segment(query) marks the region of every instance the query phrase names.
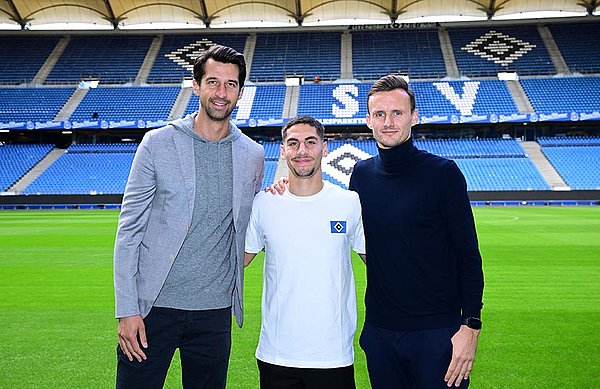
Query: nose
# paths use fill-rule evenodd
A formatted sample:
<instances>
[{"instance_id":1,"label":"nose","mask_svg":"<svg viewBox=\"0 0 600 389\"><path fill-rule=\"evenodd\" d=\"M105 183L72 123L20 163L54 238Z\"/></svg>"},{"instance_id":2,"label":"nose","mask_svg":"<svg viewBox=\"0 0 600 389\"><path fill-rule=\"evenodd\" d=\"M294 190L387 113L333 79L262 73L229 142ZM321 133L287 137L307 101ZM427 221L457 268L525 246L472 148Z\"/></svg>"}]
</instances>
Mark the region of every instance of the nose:
<instances>
[{"instance_id":1,"label":"nose","mask_svg":"<svg viewBox=\"0 0 600 389\"><path fill-rule=\"evenodd\" d=\"M216 95L221 98L222 97L226 97L226 87L224 83L221 83L217 86L216 91Z\"/></svg>"},{"instance_id":2,"label":"nose","mask_svg":"<svg viewBox=\"0 0 600 389\"><path fill-rule=\"evenodd\" d=\"M307 152L307 148L305 142L299 142L298 150L298 154L305 154Z\"/></svg>"},{"instance_id":3,"label":"nose","mask_svg":"<svg viewBox=\"0 0 600 389\"><path fill-rule=\"evenodd\" d=\"M393 119L392 115L385 115L384 124L385 127L392 127L393 125Z\"/></svg>"}]
</instances>

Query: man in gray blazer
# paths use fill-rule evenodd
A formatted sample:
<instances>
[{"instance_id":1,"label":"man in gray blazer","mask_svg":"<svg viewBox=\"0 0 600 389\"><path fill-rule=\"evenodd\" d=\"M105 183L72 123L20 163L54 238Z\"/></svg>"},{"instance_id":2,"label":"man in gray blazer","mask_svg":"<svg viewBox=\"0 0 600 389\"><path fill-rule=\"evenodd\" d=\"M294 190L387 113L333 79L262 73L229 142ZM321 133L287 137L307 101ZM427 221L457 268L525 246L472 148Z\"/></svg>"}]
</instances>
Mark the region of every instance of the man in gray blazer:
<instances>
[{"instance_id":1,"label":"man in gray blazer","mask_svg":"<svg viewBox=\"0 0 600 389\"><path fill-rule=\"evenodd\" d=\"M193 89L200 99L199 111L162 128L150 131L144 136L134 159L123 199L114 252L114 274L116 315L118 319L117 388L162 388L175 348L180 350L183 387L224 388L231 345L231 314L232 310L240 327L243 320L243 260L245 235L254 195L260 190L263 176L264 151L261 146L243 134L229 119L240 96L246 76L246 65L243 55L230 48L216 45L195 61Z\"/></svg>"}]
</instances>

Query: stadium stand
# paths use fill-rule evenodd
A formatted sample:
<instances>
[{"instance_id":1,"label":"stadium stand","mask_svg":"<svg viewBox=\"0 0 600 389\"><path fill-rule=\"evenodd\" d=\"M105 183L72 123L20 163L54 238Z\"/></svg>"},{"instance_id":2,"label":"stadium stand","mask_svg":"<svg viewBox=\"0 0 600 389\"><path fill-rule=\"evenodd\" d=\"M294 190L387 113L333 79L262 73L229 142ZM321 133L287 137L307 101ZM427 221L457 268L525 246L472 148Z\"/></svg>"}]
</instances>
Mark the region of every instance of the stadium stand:
<instances>
[{"instance_id":1,"label":"stadium stand","mask_svg":"<svg viewBox=\"0 0 600 389\"><path fill-rule=\"evenodd\" d=\"M0 191L5 191L9 188L43 158L47 154L53 149L54 145L46 144L5 144L0 146Z\"/></svg>"},{"instance_id":2,"label":"stadium stand","mask_svg":"<svg viewBox=\"0 0 600 389\"><path fill-rule=\"evenodd\" d=\"M594 38L600 29L600 23L580 23L576 24L551 24L547 26L551 32L554 39L561 52L563 58L572 72L589 73L600 73L600 42Z\"/></svg>"},{"instance_id":3,"label":"stadium stand","mask_svg":"<svg viewBox=\"0 0 600 389\"><path fill-rule=\"evenodd\" d=\"M23 194L118 194L123 193L134 155L134 148L133 144L119 145L96 145L80 145L72 146L29 185L24 189Z\"/></svg>"},{"instance_id":4,"label":"stadium stand","mask_svg":"<svg viewBox=\"0 0 600 389\"><path fill-rule=\"evenodd\" d=\"M349 126L364 125L367 93L374 80L387 73L407 73L411 78L410 84L416 95L421 124L440 123L495 123L498 116L520 114L506 82L495 79L498 71L517 71L524 91L536 114L568 113L559 120L579 121L599 118L600 56L596 41L587 39L595 34L598 23L564 23L547 25L570 69L587 75L551 77L556 71L535 24L485 27L448 27L448 31L461 79L444 78L446 71L437 29L351 30L353 76L363 82L340 83L342 48L342 32L258 32L254 34L164 34L154 63L143 86L130 86L139 71L156 35L75 35L68 37L0 37L0 105L0 128L24 130L26 123L52 121L76 90L75 86L81 79L98 78L101 86L89 89L69 119L72 123L93 120L117 122L132 121L131 127L145 128L143 121L150 122L148 128L167 120L180 91L182 79L191 77L194 58L211 43L227 44L239 51L250 50L250 80L231 116L246 133L253 133L252 127L270 126L272 131L283 123L288 112L316 117L326 125ZM415 139L417 147L454 160L465 174L470 191L513 191L550 190L549 186L518 141L510 139ZM57 194L122 193L137 144L75 144L25 189L24 194ZM571 189L600 189L599 174L589 166L600 166L600 138L538 138L544 155ZM345 188L355 162L378 153L374 140L336 140L328 140L329 154L323 164L326 179ZM54 147L46 144L34 153L28 146L10 154L0 145L0 184L5 191ZM21 86L22 82L31 82L61 38L68 44L46 80L46 86ZM279 142L262 142L266 152L264 187L272 183L279 160ZM323 82L301 84L298 90L298 105L293 107L295 89L287 89L283 82L287 76L295 75L312 81L317 75ZM185 115L198 110L198 97L192 95L185 109ZM526 122L530 117L514 115ZM22 153L24 161L14 164ZM11 122L27 122L11 127Z\"/></svg>"},{"instance_id":5,"label":"stadium stand","mask_svg":"<svg viewBox=\"0 0 600 389\"><path fill-rule=\"evenodd\" d=\"M43 37L39 36L34 37L12 36L0 36L0 84L9 84L16 85L31 82L46 60L58 42L60 38L56 36Z\"/></svg>"},{"instance_id":6,"label":"stadium stand","mask_svg":"<svg viewBox=\"0 0 600 389\"><path fill-rule=\"evenodd\" d=\"M359 118L360 122L364 122L364 118L367 112L366 101L367 94L372 84L370 83L361 83L357 84L304 84L300 86L300 90L297 111L298 115L311 115L321 120L325 125L329 124L333 120Z\"/></svg>"},{"instance_id":7,"label":"stadium stand","mask_svg":"<svg viewBox=\"0 0 600 389\"><path fill-rule=\"evenodd\" d=\"M438 36L437 29L420 29L418 30L394 30L372 31L352 31L352 58L354 77L360 80L375 80L385 75L395 73L406 73L412 78L439 78L444 77L446 70Z\"/></svg>"},{"instance_id":8,"label":"stadium stand","mask_svg":"<svg viewBox=\"0 0 600 389\"><path fill-rule=\"evenodd\" d=\"M309 80L313 80L315 76L319 76L322 80L334 80L340 77L341 59L341 34L337 32L308 32L306 33L258 33L255 48L250 76L250 80L257 82L283 82L287 76L302 76Z\"/></svg>"},{"instance_id":9,"label":"stadium stand","mask_svg":"<svg viewBox=\"0 0 600 389\"><path fill-rule=\"evenodd\" d=\"M246 40L246 35L225 34L219 35L164 35L161 47L155 61L151 71L147 80L148 83L181 83L184 78L193 78L193 64L195 60L206 48L215 43L229 46L235 49L239 52L243 52Z\"/></svg>"},{"instance_id":10,"label":"stadium stand","mask_svg":"<svg viewBox=\"0 0 600 389\"><path fill-rule=\"evenodd\" d=\"M153 36L92 36L72 36L70 41L46 80L46 84L75 84L84 79L98 79L101 84L122 84L134 81L152 42Z\"/></svg>"},{"instance_id":11,"label":"stadium stand","mask_svg":"<svg viewBox=\"0 0 600 389\"><path fill-rule=\"evenodd\" d=\"M246 120L251 121L281 119L283 114L283 110L285 97L285 85L281 84L267 84L249 85L247 84L244 88L242 96L234 110L231 117L239 122L246 125ZM192 95L185 110L185 116L198 110L199 106L199 99L197 95Z\"/></svg>"},{"instance_id":12,"label":"stadium stand","mask_svg":"<svg viewBox=\"0 0 600 389\"><path fill-rule=\"evenodd\" d=\"M549 146L600 146L600 138L594 137L572 137L558 136L556 137L540 137L536 140L542 147Z\"/></svg>"},{"instance_id":13,"label":"stadium stand","mask_svg":"<svg viewBox=\"0 0 600 389\"><path fill-rule=\"evenodd\" d=\"M467 187L469 191L512 191L519 190L523 191L540 190L549 190L550 188L532 162L527 158L453 158L463 173L467 182Z\"/></svg>"},{"instance_id":14,"label":"stadium stand","mask_svg":"<svg viewBox=\"0 0 600 389\"><path fill-rule=\"evenodd\" d=\"M465 116L495 114L508 114L508 115L519 112L504 81L496 80L474 80L472 81L451 81L427 82L411 82L410 86L414 91L417 98L417 107L421 115L429 116L438 115L460 115Z\"/></svg>"},{"instance_id":15,"label":"stadium stand","mask_svg":"<svg viewBox=\"0 0 600 389\"><path fill-rule=\"evenodd\" d=\"M600 111L600 101L598 97L598 92L600 89L600 77L566 77L562 78L539 78L521 79L520 82L534 108L537 113L570 112L596 112Z\"/></svg>"},{"instance_id":16,"label":"stadium stand","mask_svg":"<svg viewBox=\"0 0 600 389\"><path fill-rule=\"evenodd\" d=\"M262 143L261 143L264 149L265 153L265 161L278 161L280 156L280 148L281 142L264 142Z\"/></svg>"},{"instance_id":17,"label":"stadium stand","mask_svg":"<svg viewBox=\"0 0 600 389\"><path fill-rule=\"evenodd\" d=\"M264 175L263 179L262 188L260 189L265 189L265 188L273 183L276 170L278 162L276 161L269 160L265 160L264 167Z\"/></svg>"},{"instance_id":18,"label":"stadium stand","mask_svg":"<svg viewBox=\"0 0 600 389\"><path fill-rule=\"evenodd\" d=\"M97 119L110 121L131 120L166 120L180 90L179 86L137 86L132 87L100 87L91 89L72 114L70 119L80 121Z\"/></svg>"},{"instance_id":19,"label":"stadium stand","mask_svg":"<svg viewBox=\"0 0 600 389\"><path fill-rule=\"evenodd\" d=\"M0 122L21 121L48 121L53 120L72 94L75 88L43 87L45 88L0 88Z\"/></svg>"},{"instance_id":20,"label":"stadium stand","mask_svg":"<svg viewBox=\"0 0 600 389\"><path fill-rule=\"evenodd\" d=\"M496 80L450 81L440 81L435 82L419 81L411 81L410 85L417 97L417 107L421 116L428 117L443 115L452 116L462 116L502 114L508 115L519 112L504 81ZM305 84L300 86L300 94L298 104L298 115L311 115L320 119L326 124L358 124L362 123L367 112L366 99L372 83L361 83L357 84Z\"/></svg>"},{"instance_id":21,"label":"stadium stand","mask_svg":"<svg viewBox=\"0 0 600 389\"><path fill-rule=\"evenodd\" d=\"M417 139L415 142L418 147L431 153L448 158L459 158L478 157L482 158L503 157L526 157L525 151L521 147L517 141L513 139L479 139L475 140L465 139Z\"/></svg>"},{"instance_id":22,"label":"stadium stand","mask_svg":"<svg viewBox=\"0 0 600 389\"><path fill-rule=\"evenodd\" d=\"M455 161L465 176L469 191L550 190L549 186L516 140L490 139L475 140L463 139L453 139L427 140L415 139L415 145L419 148ZM347 141L334 140L328 142L329 153L323 162L324 177L329 181L337 185L347 188L352 168L357 161L378 154L375 140Z\"/></svg>"},{"instance_id":23,"label":"stadium stand","mask_svg":"<svg viewBox=\"0 0 600 389\"><path fill-rule=\"evenodd\" d=\"M600 176L598 173L598 167L600 167L600 138L582 137L572 138L559 137L555 138L539 138L538 141L542 146L541 150L563 179L572 189L579 190L600 190Z\"/></svg>"},{"instance_id":24,"label":"stadium stand","mask_svg":"<svg viewBox=\"0 0 600 389\"><path fill-rule=\"evenodd\" d=\"M523 25L521 26L499 26L492 28L479 27L449 28L448 32L452 42L454 55L461 74L470 77L495 76L500 71L516 71L521 75L538 75L551 74L556 72L555 68L535 25Z\"/></svg>"}]
</instances>

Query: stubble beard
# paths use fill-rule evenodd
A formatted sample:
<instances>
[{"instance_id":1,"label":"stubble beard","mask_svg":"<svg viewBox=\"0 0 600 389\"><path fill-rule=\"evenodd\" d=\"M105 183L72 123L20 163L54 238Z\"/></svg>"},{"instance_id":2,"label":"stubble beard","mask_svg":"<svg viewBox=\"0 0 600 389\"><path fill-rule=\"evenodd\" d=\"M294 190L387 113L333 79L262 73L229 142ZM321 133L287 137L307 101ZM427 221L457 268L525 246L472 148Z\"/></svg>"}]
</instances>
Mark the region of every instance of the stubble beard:
<instances>
[{"instance_id":1,"label":"stubble beard","mask_svg":"<svg viewBox=\"0 0 600 389\"><path fill-rule=\"evenodd\" d=\"M234 107L227 110L222 114L220 115L214 112L214 110L207 104L203 104L205 103L201 102L201 105L204 110L209 118L214 121L220 122L225 121L229 119L233 111ZM210 100L209 98L209 102L210 104Z\"/></svg>"}]
</instances>

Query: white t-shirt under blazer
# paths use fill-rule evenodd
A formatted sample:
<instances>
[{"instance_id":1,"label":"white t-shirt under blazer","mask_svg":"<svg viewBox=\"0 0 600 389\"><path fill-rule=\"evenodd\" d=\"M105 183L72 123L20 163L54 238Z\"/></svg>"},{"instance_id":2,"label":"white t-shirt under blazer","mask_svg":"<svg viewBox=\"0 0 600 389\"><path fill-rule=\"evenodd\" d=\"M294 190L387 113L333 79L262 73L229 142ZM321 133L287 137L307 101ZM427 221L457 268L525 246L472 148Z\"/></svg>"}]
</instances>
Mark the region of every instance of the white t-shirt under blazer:
<instances>
[{"instance_id":1,"label":"white t-shirt under blazer","mask_svg":"<svg viewBox=\"0 0 600 389\"><path fill-rule=\"evenodd\" d=\"M353 339L356 328L356 298L355 285L351 262L351 248L358 253L365 253L360 201L357 193L345 190L326 181L322 190L315 195L302 197L293 195L288 190L281 196L262 192L256 195L246 237L245 252L256 253L265 248L265 254L262 303L262 324L256 356L260 361L283 366L305 368L332 368L352 365L354 360Z\"/></svg>"}]
</instances>

